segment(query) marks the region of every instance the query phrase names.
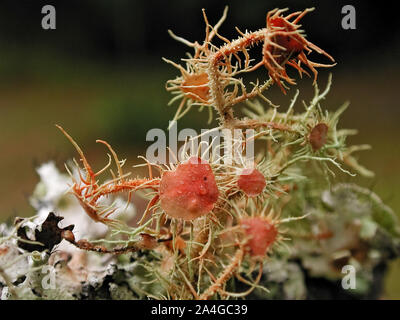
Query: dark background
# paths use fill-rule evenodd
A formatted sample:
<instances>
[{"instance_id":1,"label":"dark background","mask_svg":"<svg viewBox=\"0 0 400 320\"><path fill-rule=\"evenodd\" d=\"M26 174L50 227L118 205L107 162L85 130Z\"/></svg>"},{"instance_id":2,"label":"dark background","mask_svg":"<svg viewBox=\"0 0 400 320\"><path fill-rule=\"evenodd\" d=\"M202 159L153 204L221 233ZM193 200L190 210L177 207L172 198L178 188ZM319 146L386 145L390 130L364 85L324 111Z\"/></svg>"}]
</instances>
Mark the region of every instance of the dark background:
<instances>
[{"instance_id":1,"label":"dark background","mask_svg":"<svg viewBox=\"0 0 400 320\"><path fill-rule=\"evenodd\" d=\"M177 70L161 61L161 56L177 61L190 49L168 37L167 29L191 41L204 39L204 25L201 9L206 8L210 24L216 24L226 3L230 6L228 17L219 32L228 38L236 38L235 25L242 29L254 30L264 27L266 12L276 7L288 7L293 11L315 6L316 10L302 20L303 27L309 39L332 55L338 63L334 69L320 71L319 84L323 87L329 72L333 72L333 87L324 105L329 109L336 109L346 100L351 100L351 106L342 117L341 126L359 129L359 135L350 139L350 143L370 143L374 149L360 154L361 162L376 173L376 177L371 179L356 178L352 180L377 192L396 212L400 212L399 183L400 176L399 119L399 52L400 44L398 10L387 1L218 1L162 1L94 0L44 1L2 0L0 6L0 220L17 215L29 215L34 213L27 200L38 180L34 169L37 164L54 159L62 171L64 162L75 154L71 146L55 128L54 123L62 124L87 152L89 160L100 166L106 162L105 150L94 142L98 138L108 140L120 155L134 164L147 145L144 134L153 127L166 128L176 109L176 105L167 107L170 96L164 89L165 81L177 76ZM387 298L400 298L400 264L396 262L387 280ZM46 3L56 6L56 30L42 30L41 25L41 9ZM341 29L341 8L347 4L355 5L357 30L345 30ZM179 128L192 127L197 129L206 127L207 114L194 111L179 122ZM294 88L285 96L274 86L267 97L285 107L294 93ZM298 80L302 98L308 100L312 92L311 79ZM327 63L326 58L315 55L311 60ZM256 75L265 80L266 74L261 71ZM339 177L338 181L350 181L347 177Z\"/></svg>"},{"instance_id":2,"label":"dark background","mask_svg":"<svg viewBox=\"0 0 400 320\"><path fill-rule=\"evenodd\" d=\"M395 59L394 47L398 50L399 34L398 11L387 2L369 1L312 1L297 0L289 1L201 1L197 0L185 1L178 0L162 1L151 0L141 1L124 0L48 1L33 0L29 1L18 0L14 1L3 0L0 6L0 32L2 48L24 50L23 57L30 59L33 50L44 50L50 55L59 55L73 59L86 60L121 65L134 62L138 59L158 59L163 55L177 56L183 49L168 37L166 30L173 29L177 33L192 39L202 39L204 30L201 8L206 8L210 22L218 20L226 4L230 5L229 16L221 31L229 38L238 35L231 26L233 22L237 27L255 30L263 26L266 10L277 7L281 8L288 7L293 11L315 6L317 10L310 14L305 21L314 28L307 28L308 37L332 54L339 62L352 60L357 61L367 59L374 55L386 55ZM44 4L53 4L57 11L57 30L44 32L40 23L42 16L41 9ZM355 5L357 16L357 29L345 31L341 28L341 8L347 4Z\"/></svg>"}]
</instances>

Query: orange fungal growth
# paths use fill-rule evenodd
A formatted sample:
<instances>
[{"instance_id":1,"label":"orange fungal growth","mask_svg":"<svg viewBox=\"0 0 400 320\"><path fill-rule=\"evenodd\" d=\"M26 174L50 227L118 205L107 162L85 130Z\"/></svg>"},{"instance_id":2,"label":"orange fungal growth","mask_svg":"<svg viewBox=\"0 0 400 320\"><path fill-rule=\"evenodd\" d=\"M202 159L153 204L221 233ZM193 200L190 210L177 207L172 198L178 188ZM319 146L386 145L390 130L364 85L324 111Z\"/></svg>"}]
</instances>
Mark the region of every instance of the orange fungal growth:
<instances>
[{"instance_id":1,"label":"orange fungal growth","mask_svg":"<svg viewBox=\"0 0 400 320\"><path fill-rule=\"evenodd\" d=\"M249 169L247 168L242 170L239 177L237 182L239 189L243 191L248 197L253 197L257 196L262 193L266 185L266 181L264 176L259 170L255 169Z\"/></svg>"},{"instance_id":2,"label":"orange fungal growth","mask_svg":"<svg viewBox=\"0 0 400 320\"><path fill-rule=\"evenodd\" d=\"M212 169L209 163L197 157L191 157L187 162L178 165L175 171L168 171L163 174L161 178L159 195L160 194L161 207L169 217L187 220L193 220L210 212L213 208L218 199L219 193L218 189Z\"/></svg>"},{"instance_id":3,"label":"orange fungal growth","mask_svg":"<svg viewBox=\"0 0 400 320\"><path fill-rule=\"evenodd\" d=\"M306 55L312 52L313 50L320 54L323 54L333 62L335 61L330 55L320 48L307 40L299 29L300 25L297 23L309 12L314 9L305 9L307 10L292 13L286 16L281 15L284 10L277 10L269 12L267 16L267 28L270 34L270 40L264 41L263 54L264 58L263 61L265 66L268 70L271 77L278 85L281 89L283 93L287 93L280 80L284 80L291 84L295 84L295 81L288 76L286 72L286 65L289 65L298 70L300 76L304 73L308 75L307 71L301 66L302 63L308 67L314 74L314 82L316 81L318 73L315 67L332 67L333 65L322 64L309 61Z\"/></svg>"},{"instance_id":4,"label":"orange fungal growth","mask_svg":"<svg viewBox=\"0 0 400 320\"><path fill-rule=\"evenodd\" d=\"M202 73L198 74L190 74L186 75L185 79L180 87L182 91L188 95L192 99L196 101L203 102L207 102L209 98L209 90L208 81L209 81L207 73Z\"/></svg>"},{"instance_id":5,"label":"orange fungal growth","mask_svg":"<svg viewBox=\"0 0 400 320\"><path fill-rule=\"evenodd\" d=\"M278 231L275 225L271 222L265 218L257 217L249 217L247 218L243 218L240 223L245 233L249 238L247 242L246 249L249 254L254 257L258 257L263 258L266 254L268 250L273 244L277 239Z\"/></svg>"}]
</instances>

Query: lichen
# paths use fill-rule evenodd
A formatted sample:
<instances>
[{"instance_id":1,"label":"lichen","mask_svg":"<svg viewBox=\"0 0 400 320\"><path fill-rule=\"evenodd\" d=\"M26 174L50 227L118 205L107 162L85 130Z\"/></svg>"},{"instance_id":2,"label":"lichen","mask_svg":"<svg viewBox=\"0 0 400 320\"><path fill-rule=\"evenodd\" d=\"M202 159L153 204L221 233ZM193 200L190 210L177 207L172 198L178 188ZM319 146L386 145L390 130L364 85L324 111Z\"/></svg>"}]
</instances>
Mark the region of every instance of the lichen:
<instances>
[{"instance_id":1,"label":"lichen","mask_svg":"<svg viewBox=\"0 0 400 320\"><path fill-rule=\"evenodd\" d=\"M183 66L164 59L180 71L180 76L167 82L167 90L176 95L170 102L180 101L174 120L178 120L193 108L209 109L210 119L217 113L218 126L207 132L224 131L224 141L218 145L218 151L225 151L234 146L236 155L219 156L199 148L188 148L195 137L185 143L182 153L168 163L159 164L141 156L149 170L148 176L133 178L123 168L125 163L105 140L96 140L109 151L107 164L99 170L94 170L76 141L61 126L56 125L72 144L80 157L80 161L73 160L66 165L67 175L61 174L52 162L37 168L40 180L30 199L38 214L32 217L16 219L14 225L0 225L0 287L2 299L232 299L244 298L273 299L302 299L319 297L377 297L380 293L376 288L388 261L400 255L400 228L395 214L371 191L352 184L338 184L335 178L337 172L352 176L359 174L370 177L374 174L358 163L352 153L368 149L369 145L349 146L346 142L355 130L338 129L339 118L347 107L348 102L332 113L323 107L333 81L330 75L325 89L321 91L317 83L317 68L334 66L309 61L307 54L313 51L334 62L330 55L306 39L299 22L311 9L284 15L286 10L273 10L267 14L267 26L254 32L237 30L239 35L234 41L226 39L217 31L227 14L227 8L215 26L211 26L205 13L206 35L203 42L190 42L169 32L174 39L190 47L194 52L182 60ZM277 106L269 100L267 92L275 84L284 94L297 82L287 74L287 67L295 68L300 75L312 73L314 77L314 96L299 109L297 101L301 93L297 90L286 109ZM347 292L340 283L345 265L355 268L357 287ZM264 66L267 79L245 84L242 76ZM141 197L148 201L146 209L140 213L132 204L132 197ZM245 158L251 141L261 144L253 158ZM253 47L261 49L262 59L256 62ZM246 135L247 130L254 130L250 139ZM231 133L239 129L239 139ZM160 175L154 175L153 169L158 169ZM237 117L241 110L244 118Z\"/></svg>"}]
</instances>

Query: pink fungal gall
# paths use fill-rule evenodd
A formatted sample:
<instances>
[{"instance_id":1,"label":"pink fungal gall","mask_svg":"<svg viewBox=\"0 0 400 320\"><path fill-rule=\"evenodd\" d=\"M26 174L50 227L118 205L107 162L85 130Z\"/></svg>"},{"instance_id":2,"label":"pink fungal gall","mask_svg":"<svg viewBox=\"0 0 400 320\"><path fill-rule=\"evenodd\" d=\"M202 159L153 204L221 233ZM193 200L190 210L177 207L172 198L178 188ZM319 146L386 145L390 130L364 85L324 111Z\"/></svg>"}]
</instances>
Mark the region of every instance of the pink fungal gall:
<instances>
[{"instance_id":1,"label":"pink fungal gall","mask_svg":"<svg viewBox=\"0 0 400 320\"><path fill-rule=\"evenodd\" d=\"M271 222L265 218L257 217L250 217L242 219L240 223L245 233L249 238L246 245L246 249L251 256L256 257L264 257L271 246L276 240L278 235L278 231L275 225Z\"/></svg>"},{"instance_id":2,"label":"pink fungal gall","mask_svg":"<svg viewBox=\"0 0 400 320\"><path fill-rule=\"evenodd\" d=\"M247 169L247 168L242 170L239 177L237 182L239 189L243 191L248 197L253 197L257 196L262 193L266 185L265 177L259 170L255 169Z\"/></svg>"},{"instance_id":3,"label":"pink fungal gall","mask_svg":"<svg viewBox=\"0 0 400 320\"><path fill-rule=\"evenodd\" d=\"M169 217L187 220L193 220L210 212L213 208L218 199L219 193L213 172L210 164L196 157L191 157L187 162L178 165L175 171L167 171L162 176L160 184L160 195L161 207Z\"/></svg>"}]
</instances>

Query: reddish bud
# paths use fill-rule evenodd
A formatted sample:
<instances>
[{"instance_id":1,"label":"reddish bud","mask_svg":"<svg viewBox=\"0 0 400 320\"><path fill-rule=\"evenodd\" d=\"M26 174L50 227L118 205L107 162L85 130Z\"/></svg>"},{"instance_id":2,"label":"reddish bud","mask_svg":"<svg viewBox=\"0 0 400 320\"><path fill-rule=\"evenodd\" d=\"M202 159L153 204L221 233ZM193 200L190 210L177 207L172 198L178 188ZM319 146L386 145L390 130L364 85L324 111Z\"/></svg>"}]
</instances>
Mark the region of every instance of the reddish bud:
<instances>
[{"instance_id":1,"label":"reddish bud","mask_svg":"<svg viewBox=\"0 0 400 320\"><path fill-rule=\"evenodd\" d=\"M278 235L278 231L274 224L264 218L258 217L249 217L241 220L241 225L247 236L249 236L249 239L247 243L247 249L251 256L259 257L263 257L271 246L275 241Z\"/></svg>"},{"instance_id":2,"label":"reddish bud","mask_svg":"<svg viewBox=\"0 0 400 320\"><path fill-rule=\"evenodd\" d=\"M141 233L140 235L140 239L139 244L140 248L145 249L149 249L149 250L153 249L158 245L157 240L156 238L150 235L145 233Z\"/></svg>"},{"instance_id":3,"label":"reddish bud","mask_svg":"<svg viewBox=\"0 0 400 320\"><path fill-rule=\"evenodd\" d=\"M313 150L316 151L320 149L326 142L327 138L328 126L324 123L320 123L311 129L309 136L309 140Z\"/></svg>"},{"instance_id":4,"label":"reddish bud","mask_svg":"<svg viewBox=\"0 0 400 320\"><path fill-rule=\"evenodd\" d=\"M255 169L243 169L243 170L240 175L238 181L238 185L239 189L243 191L247 196L252 197L259 196L257 195L261 194L264 189L266 185L265 177L264 176L259 170Z\"/></svg>"},{"instance_id":5,"label":"reddish bud","mask_svg":"<svg viewBox=\"0 0 400 320\"><path fill-rule=\"evenodd\" d=\"M165 211L168 216L175 218L180 218L186 220L192 220L208 213L213 209L216 202L217 202L219 193L211 167L208 163L196 157L192 157L185 163L179 164L175 171L168 171L163 174L160 183L160 194L161 208Z\"/></svg>"},{"instance_id":6,"label":"reddish bud","mask_svg":"<svg viewBox=\"0 0 400 320\"><path fill-rule=\"evenodd\" d=\"M307 43L303 37L299 34L294 33L296 30L295 26L284 18L282 17L277 17L269 20L270 25L277 29L281 29L288 33L292 32L294 34L286 35L282 34L274 36L274 42L287 50L283 50L280 48L276 48L273 50L281 55L276 58L278 63L281 63L290 56L295 58L299 53L305 49Z\"/></svg>"}]
</instances>

